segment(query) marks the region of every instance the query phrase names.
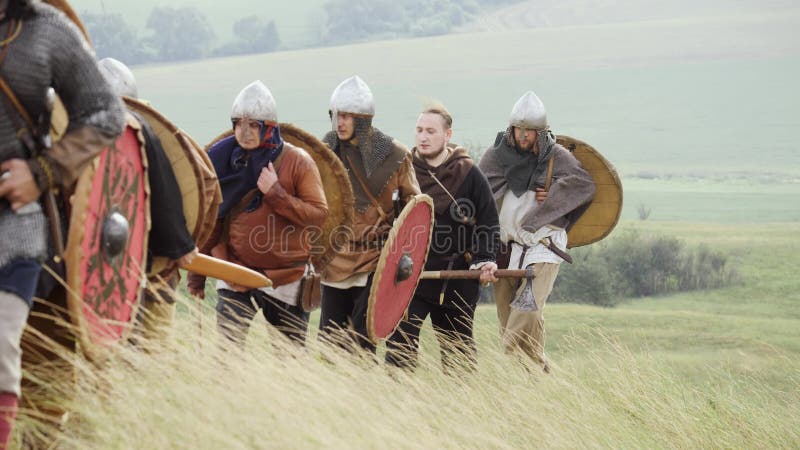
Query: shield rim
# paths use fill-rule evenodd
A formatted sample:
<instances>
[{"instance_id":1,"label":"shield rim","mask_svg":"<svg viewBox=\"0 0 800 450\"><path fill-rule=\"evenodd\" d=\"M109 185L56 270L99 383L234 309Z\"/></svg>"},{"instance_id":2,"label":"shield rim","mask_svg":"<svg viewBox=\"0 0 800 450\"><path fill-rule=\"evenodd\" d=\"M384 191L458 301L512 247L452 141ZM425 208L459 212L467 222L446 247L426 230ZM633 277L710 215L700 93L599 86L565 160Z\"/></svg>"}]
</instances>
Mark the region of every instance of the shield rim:
<instances>
[{"instance_id":1,"label":"shield rim","mask_svg":"<svg viewBox=\"0 0 800 450\"><path fill-rule=\"evenodd\" d=\"M216 178L216 172L210 159L207 153L202 146L198 144L196 140L181 128L179 131L191 144L195 152L203 161L206 166L214 175ZM215 223L219 208L222 202L222 195L218 180L214 198L210 203L206 213L207 217L213 217L213 221ZM197 248L199 248L207 242L213 232L213 225L204 230L203 234L199 235L196 241Z\"/></svg>"},{"instance_id":2,"label":"shield rim","mask_svg":"<svg viewBox=\"0 0 800 450\"><path fill-rule=\"evenodd\" d=\"M574 150L579 146L583 146L597 158L605 167L609 175L611 176L618 188L619 196L619 204L613 221L602 234L598 234L588 239L580 240L574 240L569 234L586 216L585 214L578 219L570 228L568 232L568 248L580 247L598 242L608 236L614 230L620 219L623 206L624 193L621 180L614 165L607 159L596 149L591 145L583 141L567 135L556 135L558 143L568 150L583 166L583 161L575 155ZM575 146L575 148L564 144L564 141Z\"/></svg>"},{"instance_id":3,"label":"shield rim","mask_svg":"<svg viewBox=\"0 0 800 450\"><path fill-rule=\"evenodd\" d=\"M328 165L334 167L333 174L335 178L335 185L340 186L342 201L342 221L337 221L329 213L322 228L352 227L355 217L355 202L351 182L346 168L340 159L327 145L310 133L291 123L279 122L282 137L292 145L296 145L310 155L317 165L317 159L313 156L317 155ZM316 272L322 272L326 266L347 243L343 241L338 243L331 242L331 239L327 239L326 251L318 255L312 255L311 259ZM221 140L233 135L232 129L222 133L212 140L204 149L206 154L212 146ZM329 184L323 179L323 189L326 194L326 202L328 197L326 188ZM331 211L330 202L327 209ZM331 223L335 227L328 227ZM313 155L308 149L314 151Z\"/></svg>"},{"instance_id":4,"label":"shield rim","mask_svg":"<svg viewBox=\"0 0 800 450\"><path fill-rule=\"evenodd\" d=\"M186 132L181 129L152 106L138 99L122 96L123 100L127 106L136 112L145 115L144 119L147 120L151 117L156 120L169 132L170 138L173 142L171 148L179 147L189 161L193 160L195 155L199 155L202 161L211 172L215 173L210 160L206 154ZM221 193L217 182L217 195L210 199L203 196L204 184L200 180L203 175L196 164L189 162L192 172L200 207L197 212L197 216L194 220L194 225L189 232L198 248L205 242L213 231L213 222L209 228L206 218L211 214L216 218L216 212L219 206L218 202L213 201L218 197L221 201ZM171 271L177 267L175 262L165 257L154 257L149 275L159 275L166 278ZM166 150L168 146L162 138L162 146ZM184 219L189 222L184 205Z\"/></svg>"},{"instance_id":5,"label":"shield rim","mask_svg":"<svg viewBox=\"0 0 800 450\"><path fill-rule=\"evenodd\" d=\"M66 276L65 275L68 312L74 329L73 333L83 353L92 361L103 361L112 354L108 347L94 343L91 338L83 311L84 302L80 294L83 284L79 271L74 269L75 265L69 263L73 261L82 261L83 253L81 247L77 245L71 248L68 244L65 254ZM75 186L67 242L82 242L85 230L83 226L73 226L73 219L81 224L85 221L85 217L93 182L99 163L99 157L95 157L81 174ZM147 163L144 141L140 126L132 116L126 113L126 127L132 127L139 142L145 175L143 179L145 195L145 230L142 249L142 263L146 262L149 233L151 223L149 207L150 197L149 181L146 175ZM133 329L134 322L140 306L143 291L141 281L131 312L131 322L123 330L118 342L126 342ZM142 278L146 277L146 272L142 269Z\"/></svg>"},{"instance_id":6,"label":"shield rim","mask_svg":"<svg viewBox=\"0 0 800 450\"><path fill-rule=\"evenodd\" d=\"M416 277L413 288L405 306L406 311L416 291L429 254L435 220L434 204L432 198L426 194L416 194L405 206L396 220L381 251L377 266L375 270L368 300L366 316L368 338L376 345L382 340L391 335L403 319L402 315L393 328L392 332L383 337L376 336L374 312L377 299L377 293L380 282L384 275L385 267L390 256L390 252L398 233L398 229L403 225L407 216L420 204L427 204L431 212L428 236L426 242L426 249L424 258L421 262L414 261L415 267L413 276ZM395 276L395 274L387 274L387 276Z\"/></svg>"}]
</instances>

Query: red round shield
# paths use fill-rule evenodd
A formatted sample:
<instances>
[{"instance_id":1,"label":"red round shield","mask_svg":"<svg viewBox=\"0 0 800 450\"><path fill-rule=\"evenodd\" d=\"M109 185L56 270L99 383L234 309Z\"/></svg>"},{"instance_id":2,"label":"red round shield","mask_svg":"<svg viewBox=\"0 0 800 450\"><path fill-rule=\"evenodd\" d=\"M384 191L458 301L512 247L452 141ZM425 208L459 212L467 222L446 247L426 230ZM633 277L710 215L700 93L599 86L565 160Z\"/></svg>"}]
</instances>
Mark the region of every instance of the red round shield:
<instances>
[{"instance_id":1,"label":"red round shield","mask_svg":"<svg viewBox=\"0 0 800 450\"><path fill-rule=\"evenodd\" d=\"M149 190L143 140L138 123L129 115L128 125L123 133L112 146L102 151L81 175L75 189L65 258L68 290L68 305L76 336L87 356L93 359L100 359L110 346L126 338L136 313L144 280L149 222Z\"/></svg>"},{"instance_id":2,"label":"red round shield","mask_svg":"<svg viewBox=\"0 0 800 450\"><path fill-rule=\"evenodd\" d=\"M368 337L375 343L393 333L403 317L413 296L426 262L432 236L434 221L434 208L432 200L429 196L422 194L412 198L398 217L381 252L380 259L375 272L368 302L367 315L367 327Z\"/></svg>"}]
</instances>

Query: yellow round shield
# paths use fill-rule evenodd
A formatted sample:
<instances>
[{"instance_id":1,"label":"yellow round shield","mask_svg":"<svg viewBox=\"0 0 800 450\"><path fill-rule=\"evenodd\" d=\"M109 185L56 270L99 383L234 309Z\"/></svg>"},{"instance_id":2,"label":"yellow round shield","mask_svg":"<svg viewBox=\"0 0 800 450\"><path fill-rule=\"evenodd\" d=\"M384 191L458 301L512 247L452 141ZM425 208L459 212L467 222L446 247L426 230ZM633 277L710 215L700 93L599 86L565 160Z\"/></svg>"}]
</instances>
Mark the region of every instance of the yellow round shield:
<instances>
[{"instance_id":1,"label":"yellow round shield","mask_svg":"<svg viewBox=\"0 0 800 450\"><path fill-rule=\"evenodd\" d=\"M596 186L595 195L589 207L573 225L568 233L568 246L572 248L587 245L598 241L609 235L618 222L622 210L623 200L623 193L621 181L614 166L595 149L591 145L568 136L561 135L557 137L557 142L573 153L580 162L583 168L589 172L593 179Z\"/></svg>"},{"instance_id":2,"label":"yellow round shield","mask_svg":"<svg viewBox=\"0 0 800 450\"><path fill-rule=\"evenodd\" d=\"M126 106L144 118L156 134L170 162L181 192L184 216L188 230L198 246L202 246L210 235L215 224L218 208L222 198L215 171L205 152L189 136L151 106L139 100L124 97ZM163 276L175 266L170 259L162 257L154 257L149 275L161 274Z\"/></svg>"}]
</instances>

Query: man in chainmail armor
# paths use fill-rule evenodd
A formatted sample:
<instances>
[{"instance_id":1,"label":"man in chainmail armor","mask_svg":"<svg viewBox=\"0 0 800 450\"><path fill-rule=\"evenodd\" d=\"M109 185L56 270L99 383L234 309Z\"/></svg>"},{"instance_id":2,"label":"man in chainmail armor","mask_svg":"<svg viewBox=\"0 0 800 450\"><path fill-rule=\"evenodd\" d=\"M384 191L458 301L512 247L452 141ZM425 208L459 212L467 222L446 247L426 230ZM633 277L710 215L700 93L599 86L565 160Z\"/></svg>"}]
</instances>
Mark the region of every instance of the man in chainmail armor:
<instances>
[{"instance_id":1,"label":"man in chainmail armor","mask_svg":"<svg viewBox=\"0 0 800 450\"><path fill-rule=\"evenodd\" d=\"M495 142L484 154L479 165L489 181L498 207L502 241L510 246L509 269L531 268L534 280L499 279L494 287L502 344L507 354L520 351L549 373L549 368L544 353L544 327L543 310L556 278L562 260L545 245L551 243L563 251L567 249L567 231L583 212L594 196L595 186L591 177L570 152L557 143L549 128L544 103L531 90L521 97L513 107L508 128L497 135Z\"/></svg>"},{"instance_id":2,"label":"man in chainmail armor","mask_svg":"<svg viewBox=\"0 0 800 450\"><path fill-rule=\"evenodd\" d=\"M331 96L329 112L334 130L326 134L323 140L339 157L348 171L355 198L354 225L348 232L349 245L342 249L326 267L323 273L320 336L346 347L353 343L370 352L375 353L375 346L367 339L366 316L369 292L382 247L399 209L399 204L420 193L411 162L411 154L405 146L371 125L375 108L372 92L361 78L354 76L340 83Z\"/></svg>"},{"instance_id":3,"label":"man in chainmail armor","mask_svg":"<svg viewBox=\"0 0 800 450\"><path fill-rule=\"evenodd\" d=\"M387 342L386 362L391 365L410 369L416 367L420 330L429 315L440 345L442 365L447 372L455 368L474 369L476 351L473 336L473 318L478 299L479 283L495 282L495 253L499 243L499 227L496 207L488 182L463 147L449 143L452 133L452 115L442 106L433 106L424 110L417 119L415 136L416 146L412 149L414 170L422 191L433 199L435 220L432 240L424 271L478 269L482 271L480 280L421 280L409 305L408 318L402 321Z\"/></svg>"},{"instance_id":4,"label":"man in chainmail armor","mask_svg":"<svg viewBox=\"0 0 800 450\"><path fill-rule=\"evenodd\" d=\"M75 25L56 9L42 3L25 0L0 0L0 75L4 89L0 94L0 207L0 372L0 448L6 448L10 439L20 392L21 336L28 314L47 247L46 220L38 200L43 192L71 187L84 167L105 147L112 143L124 128L123 103L112 91L99 72L90 47ZM30 124L25 116L36 122L46 110L45 95L49 87L55 88L71 118L66 134L48 150L40 153L34 139L36 123Z\"/></svg>"}]
</instances>

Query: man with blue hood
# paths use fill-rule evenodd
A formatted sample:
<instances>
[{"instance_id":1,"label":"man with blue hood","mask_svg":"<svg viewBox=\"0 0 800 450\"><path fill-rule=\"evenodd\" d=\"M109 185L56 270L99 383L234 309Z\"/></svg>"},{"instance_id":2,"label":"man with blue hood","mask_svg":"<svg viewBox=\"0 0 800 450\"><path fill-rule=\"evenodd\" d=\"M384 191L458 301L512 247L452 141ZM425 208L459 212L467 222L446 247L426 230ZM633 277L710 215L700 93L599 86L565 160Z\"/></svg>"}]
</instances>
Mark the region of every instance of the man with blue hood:
<instances>
[{"instance_id":1,"label":"man with blue hood","mask_svg":"<svg viewBox=\"0 0 800 450\"><path fill-rule=\"evenodd\" d=\"M299 303L300 280L309 267L312 227L321 227L328 213L327 204L319 171L310 155L282 139L278 122L276 102L268 89L261 81L255 81L243 89L235 99L231 114L233 135L218 141L209 149L209 156L217 173L223 196L215 229L204 249L214 256L264 273L274 283L271 288L251 289L228 282L217 280L218 301L216 309L218 328L223 335L242 346L250 323L260 308L269 323L295 342L304 343L309 315ZM202 297L206 279L193 273L188 282L191 293Z\"/></svg>"}]
</instances>

